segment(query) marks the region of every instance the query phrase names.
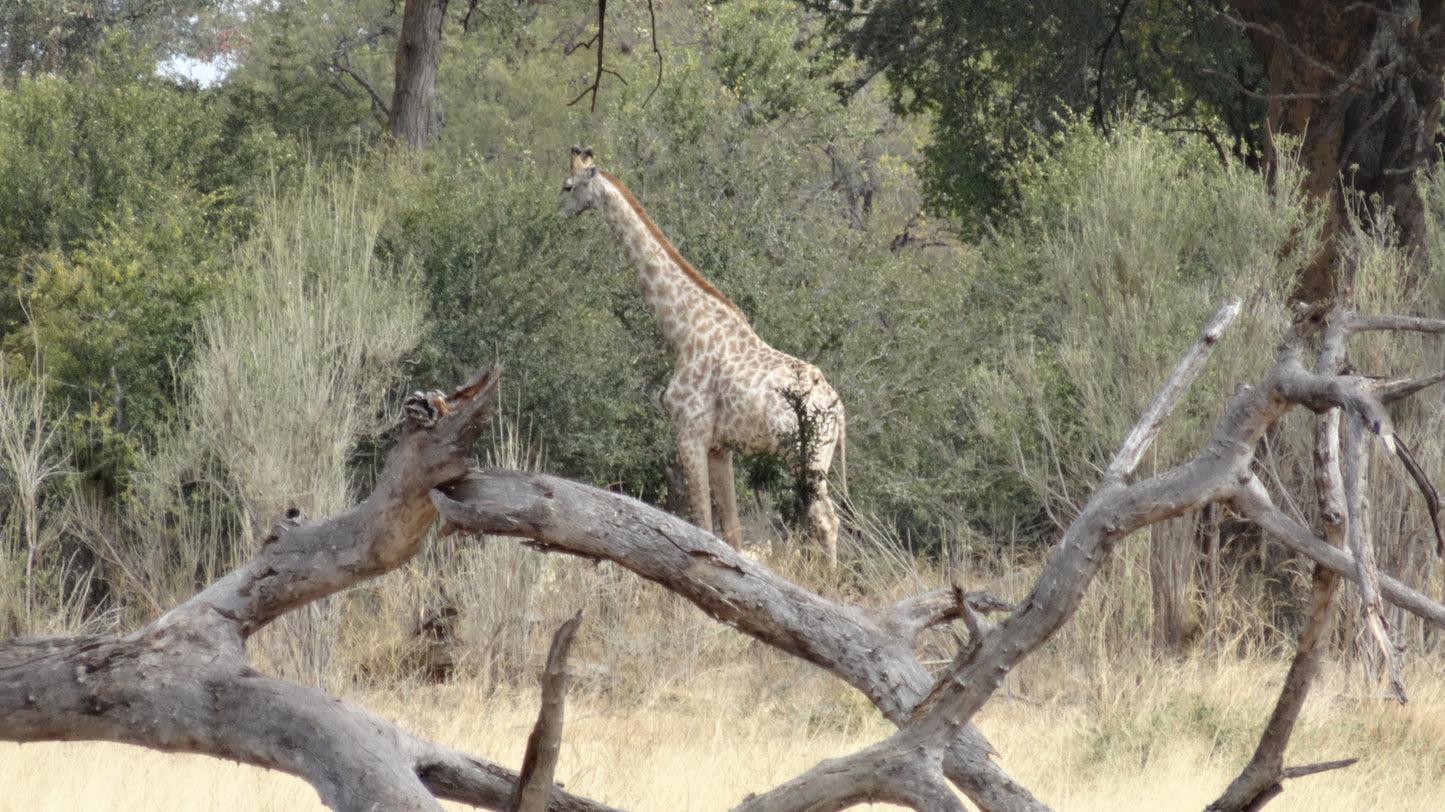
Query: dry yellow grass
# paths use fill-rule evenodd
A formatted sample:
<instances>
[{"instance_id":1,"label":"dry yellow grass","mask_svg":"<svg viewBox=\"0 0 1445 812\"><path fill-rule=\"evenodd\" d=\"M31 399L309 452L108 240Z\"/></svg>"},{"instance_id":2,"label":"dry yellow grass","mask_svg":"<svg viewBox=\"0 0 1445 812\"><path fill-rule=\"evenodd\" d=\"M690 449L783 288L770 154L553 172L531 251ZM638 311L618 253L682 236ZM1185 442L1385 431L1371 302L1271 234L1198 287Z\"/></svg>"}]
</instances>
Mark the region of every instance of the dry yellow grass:
<instances>
[{"instance_id":1,"label":"dry yellow grass","mask_svg":"<svg viewBox=\"0 0 1445 812\"><path fill-rule=\"evenodd\" d=\"M1046 802L1061 810L1198 810L1217 795L1250 753L1284 669L1283 663L1196 660L1121 673L1107 691L1044 667L1012 677L1012 700L1002 694L980 715L980 724L1000 752L1002 765ZM558 778L571 790L622 808L641 810L717 810L797 774L824 758L841 755L889 735L889 726L825 677L746 662L624 704L583 694L572 701ZM1293 741L1291 764L1360 756L1362 762L1346 770L1290 782L1270 811L1422 810L1445 795L1445 686L1424 667L1410 677L1415 697L1404 707L1376 698L1361 699L1338 670L1324 675ZM123 746L98 744L0 745L0 810L319 810L314 791L297 779L212 759L161 754ZM350 698L428 737L513 765L518 764L537 701L530 690L487 694L472 682L355 694ZM791 680L788 691L768 690L768 682Z\"/></svg>"},{"instance_id":2,"label":"dry yellow grass","mask_svg":"<svg viewBox=\"0 0 1445 812\"><path fill-rule=\"evenodd\" d=\"M572 791L631 810L719 810L801 773L821 760L855 751L888 736L892 729L858 694L825 674L715 624L681 599L609 566L562 559L546 565L513 545L493 545L454 576L450 591L477 628L463 632L462 679L448 685L344 689L345 697L428 738L516 767L539 701L529 676L515 682L509 674L536 674L552 628L582 604L587 618L573 654L574 681L558 778ZM977 721L998 750L1000 764L1041 799L1059 810L1199 810L1219 793L1250 756L1288 664L1281 659L1198 656L1161 663L1148 657L1146 601L1137 599L1144 578L1122 555L1062 633L1017 669ZM1297 764L1360 756L1362 761L1349 769L1290 782L1270 812L1352 810L1409 811L1436 808L1445 794L1445 683L1437 658L1416 660L1406 677L1413 699L1406 707L1374 697L1358 675L1330 666L1317 682L1287 758ZM0 744L0 812L63 810L320 810L315 791L298 779L203 757L166 755L120 745L88 744ZM878 605L954 579L1015 600L1033 578L1025 569L1006 579L979 573L930 571L905 555L877 556L856 563L853 576L833 581L787 550L769 562L785 574L848 601ZM334 673L356 673L372 652L394 646L438 575L425 570L380 581L376 592L353 595L363 622L345 623ZM952 655L953 638L938 632L927 639L925 655L934 662ZM501 649L491 630L516 626L517 640ZM488 657L500 650L517 659L499 671ZM528 598L502 598L509 577ZM390 673L378 681L393 687L400 677ZM487 606L520 616L483 614Z\"/></svg>"}]
</instances>

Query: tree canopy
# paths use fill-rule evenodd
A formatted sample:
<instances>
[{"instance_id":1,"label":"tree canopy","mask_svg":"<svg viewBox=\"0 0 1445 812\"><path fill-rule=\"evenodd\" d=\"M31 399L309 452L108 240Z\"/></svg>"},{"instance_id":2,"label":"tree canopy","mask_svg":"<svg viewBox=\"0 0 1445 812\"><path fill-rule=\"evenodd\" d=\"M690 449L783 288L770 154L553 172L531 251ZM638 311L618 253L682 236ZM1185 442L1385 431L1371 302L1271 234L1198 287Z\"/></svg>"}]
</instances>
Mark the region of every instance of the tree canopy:
<instances>
[{"instance_id":1,"label":"tree canopy","mask_svg":"<svg viewBox=\"0 0 1445 812\"><path fill-rule=\"evenodd\" d=\"M984 216L1017 199L1011 168L1079 118L1106 133L1125 117L1146 120L1166 132L1185 133L1205 139L1223 158L1259 163L1263 146L1263 73L1236 24L1213 2L1137 3L1130 0L971 2L949 0L922 4L884 0L849 0L823 3L806 0L802 4L823 18L826 46L859 59L864 68L838 87L852 93L878 75L888 79L890 98L899 112L931 115L931 142L924 147L924 185L932 207L964 217Z\"/></svg>"}]
</instances>

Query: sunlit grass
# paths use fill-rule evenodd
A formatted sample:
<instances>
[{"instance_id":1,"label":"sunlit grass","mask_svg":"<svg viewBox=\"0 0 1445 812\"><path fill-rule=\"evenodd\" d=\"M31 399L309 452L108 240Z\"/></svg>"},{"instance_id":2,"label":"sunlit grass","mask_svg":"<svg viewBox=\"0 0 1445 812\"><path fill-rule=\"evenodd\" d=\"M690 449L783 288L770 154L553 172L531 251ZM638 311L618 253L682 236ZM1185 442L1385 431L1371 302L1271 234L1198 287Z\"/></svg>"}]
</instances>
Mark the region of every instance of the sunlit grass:
<instances>
[{"instance_id":1,"label":"sunlit grass","mask_svg":"<svg viewBox=\"0 0 1445 812\"><path fill-rule=\"evenodd\" d=\"M451 539L432 562L421 561L349 596L328 683L343 696L429 739L516 768L537 709L535 681L552 629L579 607L585 617L571 661L572 685L558 779L575 793L630 810L718 810L796 776L822 760L850 753L890 736L892 728L866 700L830 675L712 622L684 600L615 566L541 555L500 539L484 544ZM1250 757L1289 664L1283 655L1230 642L1210 654L1201 646L1180 657L1155 657L1150 650L1146 613L1120 610L1135 603L1148 578L1128 550L1120 550L1067 628L1017 668L977 720L1005 770L1044 802L1059 810L1198 810L1218 795ZM1286 755L1291 766L1360 756L1351 768L1288 782L1269 810L1420 810L1445 794L1445 683L1434 655L1417 657L1406 672L1412 701L1403 707L1386 698L1355 669L1328 663L1315 686ZM205 757L169 755L115 744L0 744L0 810L300 810L321 808L314 790L298 779ZM1038 573L1035 567L976 561L946 565L916 559L875 531L852 539L842 572L829 571L805 548L775 537L757 553L779 573L845 603L878 606L951 582L1017 601ZM400 659L386 659L440 583L462 613L456 678L446 685L421 684ZM958 640L942 629L924 636L920 655L935 666L951 657ZM1257 626L1258 617L1241 613L1237 625ZM753 518L752 530L761 539L769 532Z\"/></svg>"},{"instance_id":2,"label":"sunlit grass","mask_svg":"<svg viewBox=\"0 0 1445 812\"><path fill-rule=\"evenodd\" d=\"M1206 662L1201 660L1119 675L1137 687L1112 702L1051 693L1040 683L1028 697L996 698L977 720L998 751L1001 765L1045 802L1060 810L1198 810L1218 795L1250 754L1285 667L1279 662ZM818 723L818 715L837 701L840 691L830 679L799 672L770 676L737 668L701 672L694 681L623 708L594 694L573 697L558 774L567 789L618 807L639 810L718 810L800 773L822 759L845 754L889 735L890 727L875 715L857 714L844 722ZM1359 755L1362 762L1344 770L1291 781L1269 810L1420 810L1445 791L1445 684L1421 668L1410 680L1415 696L1408 705L1359 696L1337 669L1324 674L1307 708L1286 761L1296 765ZM161 754L119 744L0 744L0 810L299 810L321 808L313 790L298 779L205 757ZM427 737L516 767L538 702L530 689L488 693L477 682L360 693L349 697ZM798 682L788 691L771 684L782 677Z\"/></svg>"}]
</instances>

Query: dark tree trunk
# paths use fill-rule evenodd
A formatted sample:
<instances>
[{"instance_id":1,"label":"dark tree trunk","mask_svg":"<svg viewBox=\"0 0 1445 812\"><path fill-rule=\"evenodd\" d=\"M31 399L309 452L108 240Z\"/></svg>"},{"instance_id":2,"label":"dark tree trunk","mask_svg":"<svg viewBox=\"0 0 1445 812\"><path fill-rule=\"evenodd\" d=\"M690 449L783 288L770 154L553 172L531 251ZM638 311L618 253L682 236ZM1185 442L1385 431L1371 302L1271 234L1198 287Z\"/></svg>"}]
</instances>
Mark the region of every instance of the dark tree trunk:
<instances>
[{"instance_id":1,"label":"dark tree trunk","mask_svg":"<svg viewBox=\"0 0 1445 812\"><path fill-rule=\"evenodd\" d=\"M1337 235L1346 223L1351 199L1341 191L1360 192L1366 222L1389 211L1403 245L1419 251L1425 239L1424 206L1416 185L1416 173L1430 165L1438 154L1433 142L1441 109L1445 63L1445 13L1439 0L1231 0L1267 73L1270 87L1269 132L1298 137L1307 193L1327 209L1323 249L1298 280L1294 296L1309 302L1333 301L1338 291L1349 285L1348 271L1341 271Z\"/></svg>"},{"instance_id":2,"label":"dark tree trunk","mask_svg":"<svg viewBox=\"0 0 1445 812\"><path fill-rule=\"evenodd\" d=\"M1189 528L1183 520L1158 523L1150 527L1148 554L1148 570L1151 588L1152 630L1152 643L1156 655L1177 655L1183 651L1185 618L1190 576L1195 555Z\"/></svg>"},{"instance_id":3,"label":"dark tree trunk","mask_svg":"<svg viewBox=\"0 0 1445 812\"><path fill-rule=\"evenodd\" d=\"M442 27L448 0L406 0L401 31L395 59L395 85L389 125L392 136L399 142L414 150L423 149L431 130L433 101L441 55Z\"/></svg>"}]
</instances>

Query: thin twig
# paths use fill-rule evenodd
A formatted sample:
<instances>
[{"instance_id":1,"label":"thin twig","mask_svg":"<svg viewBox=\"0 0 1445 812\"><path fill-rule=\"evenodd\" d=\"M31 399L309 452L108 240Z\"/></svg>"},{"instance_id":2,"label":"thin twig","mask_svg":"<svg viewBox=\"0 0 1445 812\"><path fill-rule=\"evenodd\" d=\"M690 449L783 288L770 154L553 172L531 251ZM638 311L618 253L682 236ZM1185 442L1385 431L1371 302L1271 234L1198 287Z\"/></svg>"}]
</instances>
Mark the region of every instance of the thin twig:
<instances>
[{"instance_id":1,"label":"thin twig","mask_svg":"<svg viewBox=\"0 0 1445 812\"><path fill-rule=\"evenodd\" d=\"M648 0L647 5L650 21L649 31L651 40L652 50L657 59L657 71L655 84L643 102L643 106L647 105L655 93L660 87L662 79L663 58L657 42L657 29L654 0Z\"/></svg>"}]
</instances>

